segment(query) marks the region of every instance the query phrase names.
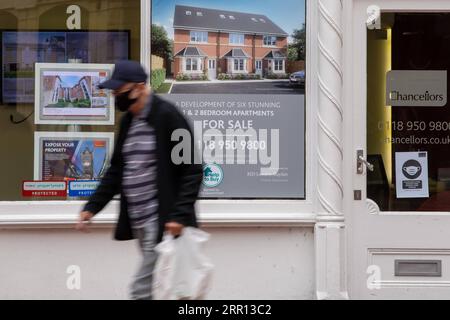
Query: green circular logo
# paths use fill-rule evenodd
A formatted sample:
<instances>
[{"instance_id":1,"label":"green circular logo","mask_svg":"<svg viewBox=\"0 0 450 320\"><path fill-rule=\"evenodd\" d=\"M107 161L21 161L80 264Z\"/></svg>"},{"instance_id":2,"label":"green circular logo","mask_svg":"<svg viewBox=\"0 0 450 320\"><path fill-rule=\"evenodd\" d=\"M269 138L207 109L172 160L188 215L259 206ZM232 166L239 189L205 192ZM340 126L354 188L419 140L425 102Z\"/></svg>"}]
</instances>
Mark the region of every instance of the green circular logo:
<instances>
[{"instance_id":1,"label":"green circular logo","mask_svg":"<svg viewBox=\"0 0 450 320\"><path fill-rule=\"evenodd\" d=\"M219 165L215 164L208 164L203 167L203 185L210 188L218 186L223 180L223 171L221 167Z\"/></svg>"}]
</instances>

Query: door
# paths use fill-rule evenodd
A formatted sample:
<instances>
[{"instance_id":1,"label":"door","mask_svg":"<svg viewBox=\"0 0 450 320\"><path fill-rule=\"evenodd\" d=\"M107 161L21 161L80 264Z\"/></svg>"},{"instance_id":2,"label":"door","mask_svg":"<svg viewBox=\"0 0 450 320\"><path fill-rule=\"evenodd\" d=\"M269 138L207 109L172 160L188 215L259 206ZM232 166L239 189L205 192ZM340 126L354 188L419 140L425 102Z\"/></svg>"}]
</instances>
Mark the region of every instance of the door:
<instances>
[{"instance_id":1,"label":"door","mask_svg":"<svg viewBox=\"0 0 450 320\"><path fill-rule=\"evenodd\" d=\"M262 60L255 60L255 74L262 76Z\"/></svg>"},{"instance_id":2,"label":"door","mask_svg":"<svg viewBox=\"0 0 450 320\"><path fill-rule=\"evenodd\" d=\"M214 59L208 59L208 79L211 80L215 80L216 78L216 60Z\"/></svg>"},{"instance_id":3,"label":"door","mask_svg":"<svg viewBox=\"0 0 450 320\"><path fill-rule=\"evenodd\" d=\"M346 169L352 179L351 199L347 201L351 213L347 218L348 236L350 298L355 299L436 299L450 297L450 107L448 96L448 71L450 67L450 0L412 1L390 0L374 1L358 0L353 2L352 43L351 118L352 126L346 126L346 136L352 148L353 156ZM379 19L374 18L380 9Z\"/></svg>"}]
</instances>

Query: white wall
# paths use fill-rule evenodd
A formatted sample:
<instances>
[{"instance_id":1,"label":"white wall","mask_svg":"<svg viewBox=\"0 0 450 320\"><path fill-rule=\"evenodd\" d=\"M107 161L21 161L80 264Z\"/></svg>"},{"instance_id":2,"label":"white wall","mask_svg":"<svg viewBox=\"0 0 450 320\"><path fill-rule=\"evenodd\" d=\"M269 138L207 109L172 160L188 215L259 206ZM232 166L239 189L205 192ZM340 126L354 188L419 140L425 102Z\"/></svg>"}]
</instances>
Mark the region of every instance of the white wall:
<instances>
[{"instance_id":1,"label":"white wall","mask_svg":"<svg viewBox=\"0 0 450 320\"><path fill-rule=\"evenodd\" d=\"M128 285L140 259L136 243L132 241L120 242L111 240L111 230L107 228L95 228L88 234L82 234L70 229L56 229L0 230L0 299L127 299ZM314 247L313 230L309 228L210 228L204 229L213 235L207 247L207 253L216 265L213 290L208 298L215 299L312 299L314 295ZM65 284L69 275L66 271L69 265L78 265L81 269L81 290L68 290Z\"/></svg>"}]
</instances>

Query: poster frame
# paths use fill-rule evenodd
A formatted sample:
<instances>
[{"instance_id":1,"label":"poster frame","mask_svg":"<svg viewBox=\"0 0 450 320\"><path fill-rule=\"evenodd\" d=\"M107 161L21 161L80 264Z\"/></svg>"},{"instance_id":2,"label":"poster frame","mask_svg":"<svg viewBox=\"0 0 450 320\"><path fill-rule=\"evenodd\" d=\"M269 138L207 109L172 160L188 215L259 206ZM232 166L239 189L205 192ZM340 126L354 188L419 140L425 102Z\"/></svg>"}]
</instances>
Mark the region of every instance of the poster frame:
<instances>
[{"instance_id":1,"label":"poster frame","mask_svg":"<svg viewBox=\"0 0 450 320\"><path fill-rule=\"evenodd\" d=\"M108 139L108 148L107 153L108 157L106 161L108 164L111 158L114 146L114 132L58 132L42 131L40 132L35 132L34 137L34 167L33 174L34 180L42 180L42 174L41 170L42 166L42 150L40 142L42 138L47 138L51 139L56 138L78 139L89 138L99 138Z\"/></svg>"},{"instance_id":2,"label":"poster frame","mask_svg":"<svg viewBox=\"0 0 450 320\"><path fill-rule=\"evenodd\" d=\"M114 97L111 92L107 89L108 101L108 107L107 105L108 117L104 120L97 120L99 119L91 120L80 116L79 119L68 120L66 116L61 116L60 119L43 119L41 113L43 107L41 103L41 98L42 94L41 89L42 78L41 73L47 71L71 71L75 72L86 71L96 71L100 70L108 72L107 79L111 76L114 69L114 64L99 64L77 63L35 63L35 124L58 125L115 125L115 102Z\"/></svg>"}]
</instances>

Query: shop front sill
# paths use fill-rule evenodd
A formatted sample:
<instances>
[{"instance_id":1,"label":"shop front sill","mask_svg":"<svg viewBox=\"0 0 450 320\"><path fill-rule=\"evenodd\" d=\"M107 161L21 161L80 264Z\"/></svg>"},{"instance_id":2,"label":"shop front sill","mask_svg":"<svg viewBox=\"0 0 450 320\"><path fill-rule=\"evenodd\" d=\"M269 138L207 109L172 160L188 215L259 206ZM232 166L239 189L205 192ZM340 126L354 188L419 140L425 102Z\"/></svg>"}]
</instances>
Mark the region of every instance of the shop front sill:
<instances>
[{"instance_id":1,"label":"shop front sill","mask_svg":"<svg viewBox=\"0 0 450 320\"><path fill-rule=\"evenodd\" d=\"M298 201L268 200L255 201L251 200L199 200L197 206L198 217L201 225L205 227L313 227L316 222L316 215L312 212L310 204L304 203L300 205ZM47 228L74 228L79 213L85 203L84 201L50 201L46 202L0 202L0 229ZM93 218L92 228L110 228L116 223L119 207L118 201L113 201L100 213Z\"/></svg>"}]
</instances>

